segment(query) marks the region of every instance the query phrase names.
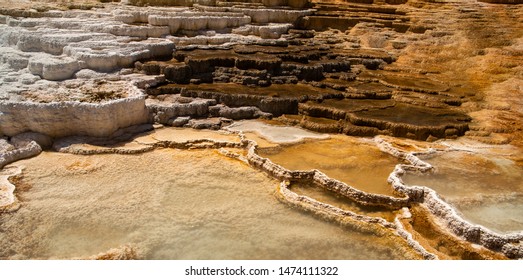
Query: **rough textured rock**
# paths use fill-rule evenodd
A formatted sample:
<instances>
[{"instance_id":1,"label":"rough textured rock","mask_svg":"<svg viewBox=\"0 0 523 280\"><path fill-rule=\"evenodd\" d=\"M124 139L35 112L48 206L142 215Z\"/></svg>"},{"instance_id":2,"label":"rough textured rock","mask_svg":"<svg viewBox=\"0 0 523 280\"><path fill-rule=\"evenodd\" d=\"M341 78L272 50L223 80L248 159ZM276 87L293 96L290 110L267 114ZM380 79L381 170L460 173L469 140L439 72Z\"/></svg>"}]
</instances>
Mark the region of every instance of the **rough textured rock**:
<instances>
[{"instance_id":1,"label":"rough textured rock","mask_svg":"<svg viewBox=\"0 0 523 280\"><path fill-rule=\"evenodd\" d=\"M141 259L138 249L134 247L131 245L125 245L117 248L113 248L109 250L106 252L95 255L88 258L86 259L93 260L134 260Z\"/></svg>"},{"instance_id":2,"label":"rough textured rock","mask_svg":"<svg viewBox=\"0 0 523 280\"><path fill-rule=\"evenodd\" d=\"M224 105L217 105L215 106L209 107L209 112L211 116L222 117L235 120L248 119L264 117L267 118L272 118L272 114L264 113L257 107L251 106L250 107L244 106L246 107L231 108Z\"/></svg>"},{"instance_id":3,"label":"rough textured rock","mask_svg":"<svg viewBox=\"0 0 523 280\"><path fill-rule=\"evenodd\" d=\"M35 56L30 59L28 63L28 68L31 74L40 76L42 78L48 80L63 80L71 78L79 69L79 62L71 58L64 58L52 57L52 56L43 54L39 56Z\"/></svg>"},{"instance_id":4,"label":"rough textured rock","mask_svg":"<svg viewBox=\"0 0 523 280\"><path fill-rule=\"evenodd\" d=\"M39 154L42 150L40 146L34 141L17 139L12 142L12 147L7 150L0 155L0 168L2 168L6 165L21 159L34 156Z\"/></svg>"},{"instance_id":5,"label":"rough textured rock","mask_svg":"<svg viewBox=\"0 0 523 280\"><path fill-rule=\"evenodd\" d=\"M0 174L0 214L5 212L16 211L20 206L14 193L16 186L9 181L10 177L16 176L20 174L22 170L19 168L12 168L8 170L2 170L2 174Z\"/></svg>"},{"instance_id":6,"label":"rough textured rock","mask_svg":"<svg viewBox=\"0 0 523 280\"><path fill-rule=\"evenodd\" d=\"M50 136L43 134L35 132L24 132L26 133L21 133L16 135L11 138L12 143L28 143L32 141L36 142L39 146L43 148L47 148L51 147L53 143L53 139Z\"/></svg>"},{"instance_id":7,"label":"rough textured rock","mask_svg":"<svg viewBox=\"0 0 523 280\"><path fill-rule=\"evenodd\" d=\"M519 232L511 234L502 234L496 233L480 225L476 225L464 220L456 210L446 202L433 190L427 187L409 186L405 185L400 177L407 171L411 171L426 172L433 168L431 165L423 161L413 153L405 152L393 147L392 145L381 138L376 138L377 143L382 150L400 158L403 158L409 162L409 165L401 164L397 165L395 169L390 175L389 180L395 190L411 197L416 197L423 201L423 205L433 214L444 222L449 229L455 234L470 242L475 243L496 251L500 251L511 258L521 258L521 244L517 245L523 238L523 233ZM434 153L436 150L430 150L426 153Z\"/></svg>"},{"instance_id":8,"label":"rough textured rock","mask_svg":"<svg viewBox=\"0 0 523 280\"><path fill-rule=\"evenodd\" d=\"M98 103L93 103L74 101L67 101L43 103L36 101L26 101L22 102L10 101L0 101L0 134L11 136L30 131L41 133L53 137L61 137L71 135L88 135L101 137L110 135L120 128L126 127L147 122L148 118L147 110L145 106L145 97L136 87L119 83L114 85L114 90L126 91L127 97L114 100L102 101ZM97 89L92 97L98 102L111 92Z\"/></svg>"},{"instance_id":9,"label":"rough textured rock","mask_svg":"<svg viewBox=\"0 0 523 280\"><path fill-rule=\"evenodd\" d=\"M408 41L421 36L406 33L410 26L409 9L386 6L379 7L374 5L362 6L363 11L346 4L336 8L327 2L316 3L317 13L307 15L307 19L338 16L345 13L354 24L345 28L351 30L344 33L331 29L326 31L312 26L294 26L317 30L309 33L294 29L289 25L254 26L258 29L286 27L279 34L285 33L285 45L260 46L256 43L249 47L244 46L210 47L207 41L193 40L194 44L190 47L175 51L174 60L166 62L148 62L147 67L139 67L138 70L152 74L164 74L169 81L180 84L212 84L233 83L256 87L268 87L274 84L309 84L319 88L331 88L338 94L324 94L321 99L305 94L297 99L300 108L297 113L294 106L278 109L261 108L257 94L238 94L233 90L226 94L197 93L192 90L181 94L185 96L211 98L230 107L255 106L276 116L284 114L297 114L317 118L329 118L343 123L327 126L319 125L306 121L294 122L308 128L364 136L386 134L422 140L444 138L453 138L464 135L470 128L468 124L471 119L460 106L469 100L458 94L454 94L448 85L423 73L410 72L406 69L396 70L391 66L407 45ZM234 34L247 36L253 32L253 26L246 25L232 30ZM196 6L203 11L210 13L234 12L220 7ZM390 105L383 106L383 99L394 100ZM433 37L444 36L444 33L433 32ZM422 120L416 121L420 115L427 116ZM340 102L339 97L345 98Z\"/></svg>"},{"instance_id":10,"label":"rough textured rock","mask_svg":"<svg viewBox=\"0 0 523 280\"><path fill-rule=\"evenodd\" d=\"M210 99L197 99L193 100L185 98L175 98L178 96L159 96L154 99L148 99L146 104L149 111L149 119L159 123L165 124L170 120L180 117L185 117L198 118L207 117L209 114L209 107L215 105L217 101Z\"/></svg>"},{"instance_id":11,"label":"rough textured rock","mask_svg":"<svg viewBox=\"0 0 523 280\"><path fill-rule=\"evenodd\" d=\"M238 153L232 150L222 151L228 156L239 159L281 181L277 196L284 202L349 227L384 235L391 234L408 245L408 253L430 259L448 256L439 247L424 239L414 224L424 219L444 229L439 231L424 230L472 248L460 257L494 257L523 258L522 233L502 234L465 220L456 209L429 187L409 186L401 180L406 172L428 173L433 167L419 158L420 146L429 145L426 154L436 153L442 138L465 138L498 145L511 144L510 160L520 165L523 144L522 89L523 9L518 0L485 0L488 4L470 0L455 2L408 0L313 0L247 0L243 2L204 0L130 0L116 3L46 1L42 2L11 1L0 4L0 156L0 167L23 158L37 155L44 147L77 154L120 153L143 153L158 148L221 148L248 149ZM256 154L256 144L240 133L241 143L228 143L199 139L182 142L166 140L119 147L117 142L147 129L133 129L142 123L150 129L151 124L204 129L220 129L234 120L273 117L282 122L317 131L362 136L384 135L427 141L408 144L410 140L387 141L387 136L373 139L382 150L404 161L395 167L388 180L399 197L367 193L331 178L319 171L295 171L286 169ZM293 192L291 185L303 181L313 184L322 190L336 193L355 204L404 211L393 222L348 211ZM17 208L14 186L8 179L16 174L6 167L0 170L0 210ZM131 247L121 247L93 257L104 259L136 258L137 252ZM477 245L492 254L476 254ZM108 144L100 149L89 144Z\"/></svg>"},{"instance_id":12,"label":"rough textured rock","mask_svg":"<svg viewBox=\"0 0 523 280\"><path fill-rule=\"evenodd\" d=\"M523 4L523 1L521 0L480 0L480 2L492 3L501 4Z\"/></svg>"}]
</instances>

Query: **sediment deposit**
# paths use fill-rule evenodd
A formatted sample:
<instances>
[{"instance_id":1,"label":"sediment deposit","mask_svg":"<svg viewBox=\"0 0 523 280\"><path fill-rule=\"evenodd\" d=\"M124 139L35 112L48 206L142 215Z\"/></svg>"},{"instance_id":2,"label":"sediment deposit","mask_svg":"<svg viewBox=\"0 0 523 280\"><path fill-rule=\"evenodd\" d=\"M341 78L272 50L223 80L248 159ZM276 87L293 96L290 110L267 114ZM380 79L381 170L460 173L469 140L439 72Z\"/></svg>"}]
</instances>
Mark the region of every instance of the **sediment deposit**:
<instances>
[{"instance_id":1,"label":"sediment deposit","mask_svg":"<svg viewBox=\"0 0 523 280\"><path fill-rule=\"evenodd\" d=\"M150 258L308 258L523 259L522 185L523 147L523 8L517 0L440 2L416 0L386 1L305 0L245 1L184 0L72 1L40 1L6 0L0 4L0 216L1 259L54 258L123 259ZM262 223L270 225L267 235L275 234L261 255L252 255L253 244L262 243L254 233ZM87 225L98 229L91 246L81 240L88 230ZM178 244L194 234L198 249L191 251ZM319 243L315 255L307 254L303 244ZM137 220L124 225L132 207ZM355 240L370 247L347 248ZM160 209L165 210L157 222L150 217ZM107 202L95 203L97 195L107 197ZM330 250L335 247L347 249L351 254ZM223 243L215 243L214 235L225 238ZM60 226L62 219L71 221L70 226ZM162 241L160 236L176 236L180 237ZM240 236L226 238L234 229ZM75 221L81 213L86 214L81 222ZM212 183L224 180L223 187ZM232 221L242 221L238 229Z\"/></svg>"}]
</instances>

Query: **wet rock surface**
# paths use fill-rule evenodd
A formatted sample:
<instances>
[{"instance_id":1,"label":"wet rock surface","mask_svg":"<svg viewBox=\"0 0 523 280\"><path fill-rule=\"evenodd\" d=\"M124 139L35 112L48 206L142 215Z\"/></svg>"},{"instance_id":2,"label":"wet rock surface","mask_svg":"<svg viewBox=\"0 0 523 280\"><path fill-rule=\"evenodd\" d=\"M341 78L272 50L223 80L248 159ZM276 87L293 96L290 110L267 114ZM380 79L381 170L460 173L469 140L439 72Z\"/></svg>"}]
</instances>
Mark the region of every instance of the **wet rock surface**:
<instances>
[{"instance_id":1,"label":"wet rock surface","mask_svg":"<svg viewBox=\"0 0 523 280\"><path fill-rule=\"evenodd\" d=\"M224 155L248 164L250 169L260 169L280 183L274 192L280 201L358 232L371 232L401 245L386 255L395 258L397 252L409 258L492 259L523 258L520 178L523 155L523 68L523 9L518 0L441 2L413 0L360 1L322 0L232 1L196 0L167 1L143 0L102 3L95 1L54 1L30 2L11 0L0 4L0 168L0 212L13 213L26 205L17 190L25 191L27 173L16 162L50 149L79 156L149 154L164 149L218 149ZM98 250L64 255L1 254L1 258L78 257L100 259L169 258L178 254L143 255L140 248L122 240ZM298 126L318 133L305 132L283 125ZM376 138L350 139L335 134L363 137ZM369 169L380 171L370 181ZM465 171L482 167L479 175ZM152 130L155 136L137 134ZM177 131L175 138L167 132L171 129ZM492 179L505 173L504 180Z\"/></svg>"},{"instance_id":2,"label":"wet rock surface","mask_svg":"<svg viewBox=\"0 0 523 280\"><path fill-rule=\"evenodd\" d=\"M379 237L362 233L357 230L348 230L294 210L279 202L274 195L278 182L240 162L226 158L214 149L218 148L235 149L243 146L238 135L225 132L172 128L163 128L137 137L123 145L118 145L121 152L107 152L107 148L99 145L72 144L65 153L45 152L40 156L17 164L25 169L25 175L16 185L21 186L22 182L30 186L30 190L18 193L24 205L14 214L0 216L3 228L1 257L25 259L60 258L128 259L138 258L155 259L258 259L285 258L374 259L419 258L399 237L386 230ZM154 150L143 150L140 154L131 155L121 151L133 149L132 143L153 146ZM103 203L93 203L90 199L70 200L82 192L84 196L98 196ZM49 160L62 162L49 170L46 166ZM20 231L32 231L31 236L22 241ZM48 169L49 181L45 182L38 176ZM148 173L150 177L136 176L137 172ZM33 225L43 225L36 231L30 230ZM311 242L314 250L302 249ZM340 250L332 250L333 242L339 246ZM154 173L150 174L150 166L155 166ZM28 218L32 223L19 223ZM67 209L69 215L58 214ZM82 177L82 184L73 183ZM172 164L172 159L179 160L178 164ZM16 255L11 255L10 250L16 251ZM151 186L144 189L142 183ZM127 168L134 165L140 169ZM60 190L67 185L67 191ZM267 236L274 236L267 242ZM162 214L157 213L159 206ZM112 211L105 211L108 206Z\"/></svg>"}]
</instances>

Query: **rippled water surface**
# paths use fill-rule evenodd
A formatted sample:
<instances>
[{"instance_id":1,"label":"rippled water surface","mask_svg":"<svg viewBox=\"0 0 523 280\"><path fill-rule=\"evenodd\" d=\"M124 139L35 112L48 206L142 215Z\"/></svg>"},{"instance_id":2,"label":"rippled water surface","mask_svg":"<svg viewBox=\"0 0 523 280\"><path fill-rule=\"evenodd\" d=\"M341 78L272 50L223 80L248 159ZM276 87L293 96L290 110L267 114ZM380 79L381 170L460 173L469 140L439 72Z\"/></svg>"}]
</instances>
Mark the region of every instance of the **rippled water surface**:
<instances>
[{"instance_id":1,"label":"rippled water surface","mask_svg":"<svg viewBox=\"0 0 523 280\"><path fill-rule=\"evenodd\" d=\"M238 161L227 158L212 150L191 151L170 149L161 149L139 155L102 155L84 156L45 152L34 158L17 162L24 170L20 185L25 187L18 194L23 206L16 212L0 215L0 258L67 258L91 256L125 244L130 244L137 249L141 257L149 259L403 259L397 244L384 238L357 233L317 218L281 203L274 195L278 182Z\"/></svg>"},{"instance_id":2,"label":"rippled water surface","mask_svg":"<svg viewBox=\"0 0 523 280\"><path fill-rule=\"evenodd\" d=\"M434 171L427 174L408 174L403 178L407 184L428 186L438 192L445 199L459 210L468 221L480 224L497 231L504 232L523 230L523 167L505 158L464 152L448 152L425 160L434 166Z\"/></svg>"},{"instance_id":3,"label":"rippled water surface","mask_svg":"<svg viewBox=\"0 0 523 280\"><path fill-rule=\"evenodd\" d=\"M331 139L319 141L311 141L283 148L277 151L260 149L260 155L267 157L274 162L292 170L306 170L317 169L323 172L330 177L346 183L356 188L367 192L392 195L392 188L387 182L387 178L394 169L399 160L379 150L372 141L345 136L333 136Z\"/></svg>"},{"instance_id":4,"label":"rippled water surface","mask_svg":"<svg viewBox=\"0 0 523 280\"><path fill-rule=\"evenodd\" d=\"M353 212L362 215L384 218L390 222L393 222L395 217L396 217L397 211L390 210L382 207L363 206L350 199L329 190L324 189L310 183L302 182L298 182L291 184L290 189L300 195L305 195L323 203L326 203L344 210Z\"/></svg>"}]
</instances>

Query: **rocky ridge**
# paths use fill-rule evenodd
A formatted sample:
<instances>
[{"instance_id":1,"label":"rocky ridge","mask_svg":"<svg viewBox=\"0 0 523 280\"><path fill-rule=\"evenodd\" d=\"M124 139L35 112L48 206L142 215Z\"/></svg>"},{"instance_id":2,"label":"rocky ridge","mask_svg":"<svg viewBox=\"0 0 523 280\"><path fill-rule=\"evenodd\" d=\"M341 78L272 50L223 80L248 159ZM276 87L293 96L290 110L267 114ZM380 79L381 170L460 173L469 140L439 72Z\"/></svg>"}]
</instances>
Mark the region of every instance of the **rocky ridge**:
<instances>
[{"instance_id":1,"label":"rocky ridge","mask_svg":"<svg viewBox=\"0 0 523 280\"><path fill-rule=\"evenodd\" d=\"M44 148L51 147L62 152L97 154L99 149L70 148L66 136L90 136L77 141L104 143L109 138L120 139L150 128L147 124L219 129L235 120L254 118L271 119L317 131L362 136L386 135L427 141L464 136L488 143L510 143L521 147L521 113L519 109L521 86L521 24L516 21L523 12L519 6L492 5L468 1L457 3L436 3L421 1L363 1L359 3L340 1L271 1L226 2L212 1L175 1L175 7L164 7L166 1L127 1L134 5L152 5L144 9L122 3L108 3L69 7L63 10L1 8L0 13L0 114L0 167L17 160L36 155ZM288 186L303 179L362 204L398 209L420 206L445 225L450 234L513 258L522 258L521 234L501 235L466 221L431 188L406 186L400 176L408 170L424 172L432 168L413 154L393 148L380 138L374 139L383 150L409 163L398 166L388 179L400 198L366 193L328 177L319 171L303 172L287 170L256 154L256 143L242 140L241 144L215 142L204 139L180 143L170 141L136 147L103 149L103 153L142 153L158 147L183 148L247 148L247 156L226 152L229 156L238 158L282 181L279 192L284 201L330 219L360 228L377 225L380 230L391 230L404 239L415 252L428 259L437 258L439 254L425 248L410 233L404 217L397 217L394 223L345 211L294 193ZM489 34L493 15L502 18L505 29L493 40ZM13 186L6 178L0 184L7 194L5 206L14 205ZM130 126L128 134L120 132Z\"/></svg>"},{"instance_id":2,"label":"rocky ridge","mask_svg":"<svg viewBox=\"0 0 523 280\"><path fill-rule=\"evenodd\" d=\"M153 135L149 141L148 136L134 137L123 146L118 142L110 143L87 137L65 138L55 143L55 149L61 152L84 155L90 155L112 153L122 154L151 152L156 149L165 148L188 149L218 149L225 155L245 162L254 168L262 170L280 181L279 194L284 202L303 209L316 215L356 230L401 239L405 244L405 253L427 259L448 258L445 254L419 244L424 240L418 236L414 237L406 227L411 217L408 207L426 207L431 214L444 222L449 230L445 238L454 239L452 233L470 242L481 245L495 252L499 252L510 258L521 258L521 247L519 243L523 238L520 233L501 235L493 232L481 226L472 224L466 221L449 205L440 198L437 193L427 187L406 186L401 179L403 172L412 171L427 172L433 167L419 159L416 154L435 152L433 150L418 153L402 151L396 148L386 139L378 137L374 138L376 145L385 152L408 162L397 166L388 178L394 190L404 197L394 197L363 192L349 185L331 178L317 170L307 171L288 170L266 158L260 157L257 152L258 147L257 142L247 139L242 132L218 131L211 134L203 132L202 136L194 138L191 136L178 139ZM290 187L294 183L302 181L311 182L319 187L336 193L348 200L362 206L382 207L386 209L401 210L396 216L393 223L379 217L372 217L346 210L318 201L311 197L297 194ZM485 250L479 250L468 245L461 245L465 251L474 252L483 258L500 258L500 256ZM4 205L4 209L11 209L16 205L13 199L11 203ZM6 178L12 177L19 173L10 172Z\"/></svg>"},{"instance_id":3,"label":"rocky ridge","mask_svg":"<svg viewBox=\"0 0 523 280\"><path fill-rule=\"evenodd\" d=\"M95 7L89 10L45 11L29 14L27 18L13 17L17 10L4 9L5 26L2 59L9 75L4 78L3 88L9 99L36 88L45 88L63 83L49 80L77 79L150 80L139 84L146 88L150 106L148 121L154 120L164 124L187 125L187 121L173 121L175 117L267 118L280 116L283 121L321 131L366 136L382 134L426 140L461 136L469 130L470 117L460 107L468 98L451 93L451 87L428 75L388 69L407 46L408 40L418 40L434 27L411 23L408 7L343 3L335 6L329 2L316 3L313 9L295 9L261 5L254 3L247 5L218 3L206 5L195 3L190 7L151 7L143 11L127 5L107 4L106 8ZM326 16L346 23L329 25L328 31L314 23L316 17L323 23ZM293 94L278 87L279 85L303 85L307 92ZM179 107L188 108L187 115L167 113ZM220 104L221 108L207 109L199 99L209 99L207 107ZM212 90L203 90L205 84L212 84ZM183 98L159 96L178 95ZM144 74L152 78L137 78ZM420 114L427 117L418 120Z\"/></svg>"}]
</instances>

